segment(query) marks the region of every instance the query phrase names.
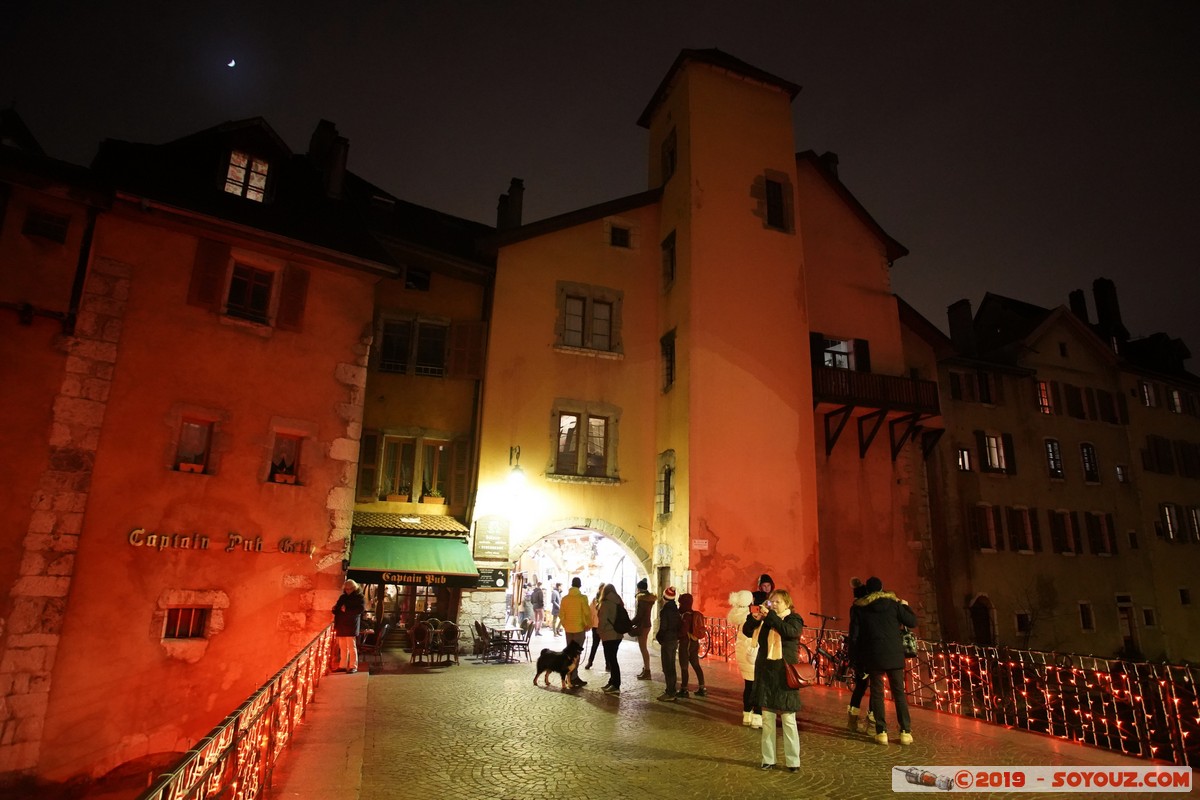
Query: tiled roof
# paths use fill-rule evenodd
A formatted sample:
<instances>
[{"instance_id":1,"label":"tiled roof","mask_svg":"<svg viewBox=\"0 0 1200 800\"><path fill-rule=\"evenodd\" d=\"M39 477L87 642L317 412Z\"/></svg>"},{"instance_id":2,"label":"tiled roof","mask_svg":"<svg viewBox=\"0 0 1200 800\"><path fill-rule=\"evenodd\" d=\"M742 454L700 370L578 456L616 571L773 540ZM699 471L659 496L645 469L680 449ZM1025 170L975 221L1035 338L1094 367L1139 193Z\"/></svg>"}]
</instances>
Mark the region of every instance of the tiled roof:
<instances>
[{"instance_id":1,"label":"tiled roof","mask_svg":"<svg viewBox=\"0 0 1200 800\"><path fill-rule=\"evenodd\" d=\"M355 511L352 525L354 532L369 533L393 533L402 532L408 535L455 535L468 534L470 530L451 515L429 515L384 513L378 512L361 512Z\"/></svg>"}]
</instances>

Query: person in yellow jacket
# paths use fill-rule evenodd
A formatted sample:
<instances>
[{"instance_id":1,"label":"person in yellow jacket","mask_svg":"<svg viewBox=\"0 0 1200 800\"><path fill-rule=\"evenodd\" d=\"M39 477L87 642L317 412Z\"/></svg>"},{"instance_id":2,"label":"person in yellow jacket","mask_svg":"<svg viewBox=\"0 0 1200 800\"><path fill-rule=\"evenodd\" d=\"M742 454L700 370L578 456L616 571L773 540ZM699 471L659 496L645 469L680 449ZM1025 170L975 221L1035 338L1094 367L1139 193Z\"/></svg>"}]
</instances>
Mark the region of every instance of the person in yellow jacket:
<instances>
[{"instance_id":1,"label":"person in yellow jacket","mask_svg":"<svg viewBox=\"0 0 1200 800\"><path fill-rule=\"evenodd\" d=\"M564 632L567 642L578 642L581 647L581 659L587 631L592 627L592 611L587 597L581 593L581 581L579 577L573 577L570 588L560 601L559 620ZM580 678L578 672L578 662L570 677L573 686L586 686L587 682Z\"/></svg>"}]
</instances>

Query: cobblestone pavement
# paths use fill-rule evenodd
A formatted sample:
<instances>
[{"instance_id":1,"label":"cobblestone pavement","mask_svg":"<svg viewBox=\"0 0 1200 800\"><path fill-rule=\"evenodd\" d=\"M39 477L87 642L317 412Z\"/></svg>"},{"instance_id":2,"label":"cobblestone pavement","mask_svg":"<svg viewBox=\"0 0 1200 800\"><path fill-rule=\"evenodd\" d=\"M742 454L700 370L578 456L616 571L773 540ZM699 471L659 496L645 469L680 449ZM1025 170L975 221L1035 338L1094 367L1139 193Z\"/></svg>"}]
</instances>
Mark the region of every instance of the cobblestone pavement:
<instances>
[{"instance_id":1,"label":"cobblestone pavement","mask_svg":"<svg viewBox=\"0 0 1200 800\"><path fill-rule=\"evenodd\" d=\"M626 639L619 651L624 686L619 696L599 691L607 679L599 652L594 669L580 671L589 686L564 693L553 676L550 688L533 685L533 664L489 664L464 656L458 666L430 668L392 661L371 673L368 686L361 800L390 800L396 797L610 800L614 798L743 798L763 792L777 797L876 798L890 796L893 767L949 765L1143 765L1147 763L1026 732L1009 730L922 709L913 709L914 745L884 747L846 729L847 692L822 688L803 689L804 708L800 714L801 770L793 775L785 770L759 771L759 732L741 725L741 678L731 662L704 660L708 697L675 702L655 701L663 689L657 651L652 651L653 681L635 680L641 665L636 643ZM534 658L543 646L562 647L563 639L533 638ZM1005 793L1006 797L1048 797L1057 795Z\"/></svg>"}]
</instances>

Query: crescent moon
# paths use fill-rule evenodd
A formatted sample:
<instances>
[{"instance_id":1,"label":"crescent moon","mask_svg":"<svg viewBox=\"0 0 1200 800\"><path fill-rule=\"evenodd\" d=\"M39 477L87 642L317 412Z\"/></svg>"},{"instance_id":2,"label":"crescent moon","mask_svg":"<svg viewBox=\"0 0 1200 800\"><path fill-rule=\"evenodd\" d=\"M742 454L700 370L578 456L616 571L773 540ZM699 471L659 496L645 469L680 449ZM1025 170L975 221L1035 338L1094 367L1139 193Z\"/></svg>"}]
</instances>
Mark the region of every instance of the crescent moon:
<instances>
[{"instance_id":1,"label":"crescent moon","mask_svg":"<svg viewBox=\"0 0 1200 800\"><path fill-rule=\"evenodd\" d=\"M227 66L231 68L236 66L236 59L232 59L228 62Z\"/></svg>"}]
</instances>

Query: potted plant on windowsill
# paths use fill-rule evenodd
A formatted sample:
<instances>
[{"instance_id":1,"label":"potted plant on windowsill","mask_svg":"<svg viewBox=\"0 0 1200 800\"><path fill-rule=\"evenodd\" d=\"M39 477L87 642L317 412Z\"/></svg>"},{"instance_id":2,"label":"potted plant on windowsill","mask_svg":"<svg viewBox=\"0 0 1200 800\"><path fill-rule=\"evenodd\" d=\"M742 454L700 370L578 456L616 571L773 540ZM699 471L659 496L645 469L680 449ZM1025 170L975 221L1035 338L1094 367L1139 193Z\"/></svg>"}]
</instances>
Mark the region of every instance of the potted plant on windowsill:
<instances>
[{"instance_id":1,"label":"potted plant on windowsill","mask_svg":"<svg viewBox=\"0 0 1200 800\"><path fill-rule=\"evenodd\" d=\"M432 504L445 504L445 499L441 491L436 486L424 493L422 500L423 503Z\"/></svg>"},{"instance_id":2,"label":"potted plant on windowsill","mask_svg":"<svg viewBox=\"0 0 1200 800\"><path fill-rule=\"evenodd\" d=\"M397 487L396 493L390 493L386 495L386 500L389 502L395 502L406 503L410 501L410 487L406 485Z\"/></svg>"}]
</instances>

